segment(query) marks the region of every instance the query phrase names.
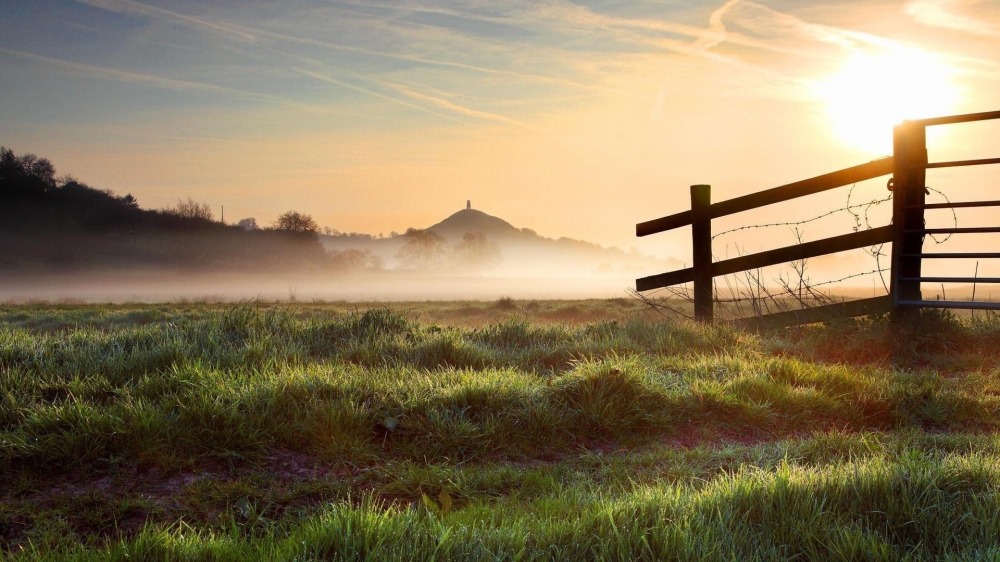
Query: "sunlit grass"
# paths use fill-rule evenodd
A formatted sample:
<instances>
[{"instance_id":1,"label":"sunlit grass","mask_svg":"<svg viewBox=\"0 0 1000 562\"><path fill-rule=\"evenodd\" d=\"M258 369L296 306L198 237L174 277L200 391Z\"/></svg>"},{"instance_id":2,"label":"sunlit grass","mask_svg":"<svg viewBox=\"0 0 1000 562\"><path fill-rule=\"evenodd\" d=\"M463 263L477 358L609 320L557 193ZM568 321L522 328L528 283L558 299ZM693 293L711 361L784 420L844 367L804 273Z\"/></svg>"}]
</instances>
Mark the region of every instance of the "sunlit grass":
<instances>
[{"instance_id":1,"label":"sunlit grass","mask_svg":"<svg viewBox=\"0 0 1000 562\"><path fill-rule=\"evenodd\" d=\"M998 524L1000 369L996 361L1000 324L992 315L965 322L931 313L909 331L877 318L765 335L619 314L620 303L590 303L609 319L571 325L535 322L515 313L473 326L421 321L413 311L280 306L8 307L0 331L0 533L8 552L30 558L231 559L576 558L597 559L778 558L995 556ZM542 303L538 309L559 309L560 303Z\"/></svg>"}]
</instances>

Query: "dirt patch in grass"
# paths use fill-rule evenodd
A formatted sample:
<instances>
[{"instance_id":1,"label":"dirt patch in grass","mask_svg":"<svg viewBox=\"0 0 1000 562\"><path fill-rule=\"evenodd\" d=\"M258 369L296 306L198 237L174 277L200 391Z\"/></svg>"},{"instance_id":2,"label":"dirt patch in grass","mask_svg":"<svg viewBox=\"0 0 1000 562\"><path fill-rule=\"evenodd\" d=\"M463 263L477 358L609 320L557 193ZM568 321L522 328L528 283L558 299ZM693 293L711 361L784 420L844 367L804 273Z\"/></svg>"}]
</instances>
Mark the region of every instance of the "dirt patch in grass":
<instances>
[{"instance_id":1,"label":"dirt patch in grass","mask_svg":"<svg viewBox=\"0 0 1000 562\"><path fill-rule=\"evenodd\" d=\"M0 536L7 545L23 544L29 535L45 518L56 517L64 520L70 530L80 536L121 539L136 535L147 523L168 524L182 519L192 524L212 526L214 520L227 511L246 518L255 505L266 505L271 512L314 509L342 495L341 491L354 487L360 470L345 465L336 467L305 454L285 449L274 449L254 462L244 462L235 468L217 459L201 460L195 467L167 473L158 467L140 468L116 468L107 473L82 472L65 474L32 482L29 486L0 495Z\"/></svg>"}]
</instances>

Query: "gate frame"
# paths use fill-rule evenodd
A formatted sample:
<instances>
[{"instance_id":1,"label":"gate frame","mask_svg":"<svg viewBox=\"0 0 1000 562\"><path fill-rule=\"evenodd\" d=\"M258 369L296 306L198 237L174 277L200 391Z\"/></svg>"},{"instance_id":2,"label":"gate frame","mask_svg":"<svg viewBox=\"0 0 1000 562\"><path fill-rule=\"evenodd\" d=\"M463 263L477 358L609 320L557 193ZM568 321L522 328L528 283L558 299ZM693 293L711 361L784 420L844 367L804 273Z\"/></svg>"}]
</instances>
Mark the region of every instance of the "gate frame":
<instances>
[{"instance_id":1,"label":"gate frame","mask_svg":"<svg viewBox=\"0 0 1000 562\"><path fill-rule=\"evenodd\" d=\"M692 230L693 267L637 279L636 290L643 291L693 282L695 319L711 323L714 318L712 281L715 277L848 250L891 242L892 248L889 295L754 317L738 321L746 325L778 327L820 321L836 317L850 317L891 311L899 319L922 307L1000 310L1000 302L924 301L921 292L921 282L942 282L1000 283L1000 278L922 277L922 260L933 258L1000 258L1000 253L923 253L923 239L929 233L1000 233L1000 227L926 229L923 211L930 209L1000 206L1000 201L975 201L955 203L926 204L926 169L991 164L1000 164L1000 158L929 163L926 144L926 128L932 126L1000 119L1000 110L908 121L894 127L893 156L794 183L712 204L710 184L691 185L691 210L636 224L636 235L641 237L690 225ZM889 185L893 193L893 217L891 225L720 261L712 260L712 219L848 185L892 173Z\"/></svg>"}]
</instances>

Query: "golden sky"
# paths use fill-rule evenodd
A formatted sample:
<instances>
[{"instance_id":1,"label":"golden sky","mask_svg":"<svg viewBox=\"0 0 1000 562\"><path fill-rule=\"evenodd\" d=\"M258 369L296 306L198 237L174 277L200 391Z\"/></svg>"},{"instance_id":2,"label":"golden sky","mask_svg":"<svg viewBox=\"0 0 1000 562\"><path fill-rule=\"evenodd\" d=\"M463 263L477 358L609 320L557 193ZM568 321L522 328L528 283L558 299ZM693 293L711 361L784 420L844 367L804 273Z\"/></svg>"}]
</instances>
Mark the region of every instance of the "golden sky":
<instances>
[{"instance_id":1,"label":"golden sky","mask_svg":"<svg viewBox=\"0 0 1000 562\"><path fill-rule=\"evenodd\" d=\"M70 1L0 0L0 143L19 152L36 152L93 186L134 194L145 207L164 207L188 196L224 207L227 222L253 216L263 225L288 208L312 214L321 225L376 234L430 225L466 204L549 236L566 236L686 259L685 232L635 240L634 223L687 209L689 184L710 183L716 201L865 162L891 153L891 126L900 119L1000 109L1000 2L957 0L794 2L644 0L630 1L289 1L285 2L84 0ZM1000 156L1000 125L965 125L931 136L931 160ZM1000 187L1000 171L983 169L930 177L956 199L976 198ZM844 203L846 190L746 216L717 226L812 215ZM718 240L717 254L764 246L789 232L752 231L733 241ZM882 179L858 186L854 201L884 196ZM807 229L810 238L846 231L853 220Z\"/></svg>"}]
</instances>

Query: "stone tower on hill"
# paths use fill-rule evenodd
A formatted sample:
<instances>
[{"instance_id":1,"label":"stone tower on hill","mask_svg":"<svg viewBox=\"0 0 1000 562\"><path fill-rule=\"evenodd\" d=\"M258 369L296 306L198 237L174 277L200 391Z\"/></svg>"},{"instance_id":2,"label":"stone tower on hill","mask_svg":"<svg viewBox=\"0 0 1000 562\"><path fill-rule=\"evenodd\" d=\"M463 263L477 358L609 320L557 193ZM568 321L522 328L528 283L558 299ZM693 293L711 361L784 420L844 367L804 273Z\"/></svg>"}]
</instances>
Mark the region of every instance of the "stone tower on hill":
<instances>
[{"instance_id":1,"label":"stone tower on hill","mask_svg":"<svg viewBox=\"0 0 1000 562\"><path fill-rule=\"evenodd\" d=\"M520 230L501 219L471 208L471 201L467 201L466 208L458 211L449 217L427 229L453 242L461 240L463 235L469 232L481 232L490 239L496 241L512 238L519 238L523 236Z\"/></svg>"}]
</instances>

